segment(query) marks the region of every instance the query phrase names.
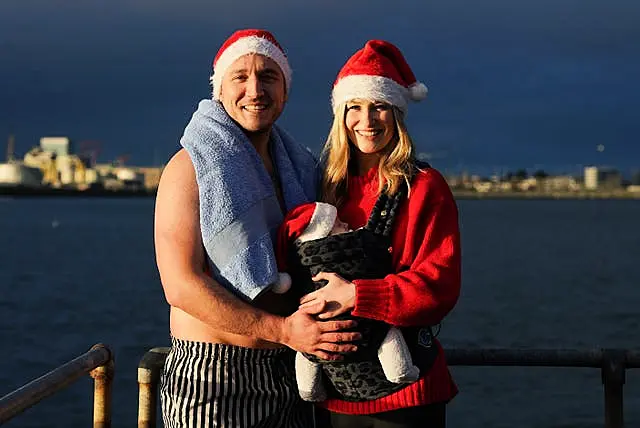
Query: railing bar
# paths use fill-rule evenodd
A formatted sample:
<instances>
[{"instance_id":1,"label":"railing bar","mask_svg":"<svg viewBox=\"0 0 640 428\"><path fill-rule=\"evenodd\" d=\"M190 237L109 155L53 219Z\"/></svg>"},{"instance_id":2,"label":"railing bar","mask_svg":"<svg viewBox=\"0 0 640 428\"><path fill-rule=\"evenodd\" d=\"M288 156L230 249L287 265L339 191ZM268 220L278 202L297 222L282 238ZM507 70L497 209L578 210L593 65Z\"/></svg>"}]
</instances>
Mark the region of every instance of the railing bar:
<instances>
[{"instance_id":1,"label":"railing bar","mask_svg":"<svg viewBox=\"0 0 640 428\"><path fill-rule=\"evenodd\" d=\"M581 350L559 349L537 349L473 348L469 349L457 348L445 349L447 363L451 365L490 366L529 366L552 367L570 367L601 368L604 361L604 349ZM168 352L169 348L154 348L151 354L142 361L139 367L150 370L156 376L155 369L162 368L163 358ZM625 367L630 368L640 368L640 351L624 351L625 357Z\"/></svg>"},{"instance_id":2,"label":"railing bar","mask_svg":"<svg viewBox=\"0 0 640 428\"><path fill-rule=\"evenodd\" d=\"M535 349L497 349L447 349L445 352L448 364L453 365L480 366L529 366L552 367L574 367L601 368L604 361L604 351L600 349L580 351L571 350ZM625 356L625 367L630 368L640 368L640 351L622 351Z\"/></svg>"},{"instance_id":3,"label":"railing bar","mask_svg":"<svg viewBox=\"0 0 640 428\"><path fill-rule=\"evenodd\" d=\"M86 353L68 362L46 374L32 381L18 389L0 398L0 423L6 422L13 417L47 397L61 390L79 378L89 373L94 369L109 362L111 358L111 352L103 345L97 345Z\"/></svg>"},{"instance_id":4,"label":"railing bar","mask_svg":"<svg viewBox=\"0 0 640 428\"><path fill-rule=\"evenodd\" d=\"M525 348L518 349L500 348L447 348L445 353L448 364L454 366L501 366L524 367L550 367L565 368L569 367L598 368L602 370L605 397L605 428L620 428L624 427L623 390L625 368L640 368L640 350L590 349L585 350L563 349L547 349ZM157 384L167 354L170 348L154 348L147 352L140 362L138 371L139 391L139 428L152 428L156 426L155 406L155 397L157 393Z\"/></svg>"}]
</instances>

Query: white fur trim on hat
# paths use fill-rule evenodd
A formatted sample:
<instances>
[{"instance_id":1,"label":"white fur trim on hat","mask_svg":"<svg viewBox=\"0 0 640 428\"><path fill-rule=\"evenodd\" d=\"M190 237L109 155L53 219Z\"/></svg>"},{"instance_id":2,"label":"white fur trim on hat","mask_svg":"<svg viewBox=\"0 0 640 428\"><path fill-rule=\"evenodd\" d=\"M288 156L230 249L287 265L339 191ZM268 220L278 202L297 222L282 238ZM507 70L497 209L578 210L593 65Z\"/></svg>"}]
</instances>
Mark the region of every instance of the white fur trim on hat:
<instances>
[{"instance_id":1,"label":"white fur trim on hat","mask_svg":"<svg viewBox=\"0 0 640 428\"><path fill-rule=\"evenodd\" d=\"M409 94L410 98L414 101L420 101L426 98L428 90L425 84L421 82L416 82L409 86Z\"/></svg>"},{"instance_id":2,"label":"white fur trim on hat","mask_svg":"<svg viewBox=\"0 0 640 428\"><path fill-rule=\"evenodd\" d=\"M210 79L213 87L213 98L219 100L222 79L227 70L236 60L242 56L250 53L261 54L273 60L280 68L284 76L286 84L286 91L288 92L291 85L292 72L287 57L280 48L265 38L254 36L249 36L241 38L227 47L217 60L214 68L214 72Z\"/></svg>"},{"instance_id":3,"label":"white fur trim on hat","mask_svg":"<svg viewBox=\"0 0 640 428\"><path fill-rule=\"evenodd\" d=\"M317 202L309 223L302 234L297 239L297 241L302 242L318 239L328 236L333 228L337 217L337 208L333 205L321 202Z\"/></svg>"},{"instance_id":4,"label":"white fur trim on hat","mask_svg":"<svg viewBox=\"0 0 640 428\"><path fill-rule=\"evenodd\" d=\"M366 75L350 75L339 80L332 90L332 106L334 111L341 104L354 99L366 99L385 102L397 107L406 113L407 107L407 101L409 97L409 91L403 86L399 84L392 79L380 76Z\"/></svg>"}]
</instances>

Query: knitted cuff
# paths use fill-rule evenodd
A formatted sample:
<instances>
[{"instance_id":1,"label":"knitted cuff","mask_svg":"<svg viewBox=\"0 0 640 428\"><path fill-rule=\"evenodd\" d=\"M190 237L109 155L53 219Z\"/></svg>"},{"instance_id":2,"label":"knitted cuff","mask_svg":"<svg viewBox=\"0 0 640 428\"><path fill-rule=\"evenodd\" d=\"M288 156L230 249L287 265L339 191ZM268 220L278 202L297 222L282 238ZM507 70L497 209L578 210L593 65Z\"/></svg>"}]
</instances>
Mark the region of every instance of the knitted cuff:
<instances>
[{"instance_id":1,"label":"knitted cuff","mask_svg":"<svg viewBox=\"0 0 640 428\"><path fill-rule=\"evenodd\" d=\"M369 280L354 280L353 282L356 286L355 306L351 314L360 317L385 321L388 316L389 304L391 292L389 287L385 280L381 279L373 279Z\"/></svg>"}]
</instances>

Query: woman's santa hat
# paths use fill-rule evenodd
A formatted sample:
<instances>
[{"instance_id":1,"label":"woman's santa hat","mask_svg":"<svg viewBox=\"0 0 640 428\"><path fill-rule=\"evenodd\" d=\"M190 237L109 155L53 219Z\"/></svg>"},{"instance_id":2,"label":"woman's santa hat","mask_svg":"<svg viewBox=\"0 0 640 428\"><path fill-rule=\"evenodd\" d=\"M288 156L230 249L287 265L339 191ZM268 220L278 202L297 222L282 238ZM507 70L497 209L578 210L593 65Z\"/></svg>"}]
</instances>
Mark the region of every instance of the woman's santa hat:
<instances>
[{"instance_id":1,"label":"woman's santa hat","mask_svg":"<svg viewBox=\"0 0 640 428\"><path fill-rule=\"evenodd\" d=\"M273 35L273 34L265 30L255 29L243 29L235 32L226 40L219 50L213 62L213 74L210 79L213 87L213 99L219 100L221 88L221 83L224 75L228 68L240 57L250 53L263 55L273 60L278 65L284 76L285 82L285 89L288 93L291 83L291 78L292 72L288 60L284 51Z\"/></svg>"},{"instance_id":2,"label":"woman's santa hat","mask_svg":"<svg viewBox=\"0 0 640 428\"><path fill-rule=\"evenodd\" d=\"M427 87L417 80L401 52L396 46L388 42L380 40L369 40L362 49L356 52L346 63L340 71L335 81L332 93L332 106L335 111L341 104L354 99L365 99L385 102L397 107L406 113L408 101L419 101L425 98L427 94Z\"/></svg>"}]
</instances>

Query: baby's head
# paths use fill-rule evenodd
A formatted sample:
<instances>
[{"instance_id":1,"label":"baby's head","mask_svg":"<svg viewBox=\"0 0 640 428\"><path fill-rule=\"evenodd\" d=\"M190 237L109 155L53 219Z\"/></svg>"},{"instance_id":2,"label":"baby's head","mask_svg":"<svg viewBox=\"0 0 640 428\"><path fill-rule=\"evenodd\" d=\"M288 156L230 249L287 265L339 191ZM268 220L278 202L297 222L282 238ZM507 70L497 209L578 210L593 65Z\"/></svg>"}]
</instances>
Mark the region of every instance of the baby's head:
<instances>
[{"instance_id":1,"label":"baby's head","mask_svg":"<svg viewBox=\"0 0 640 428\"><path fill-rule=\"evenodd\" d=\"M337 211L336 207L330 204L322 202L313 202L300 205L290 211L285 217L279 238L279 245L287 245L294 242L298 243L323 238L330 235L341 233L349 231L348 225L340 220L337 215Z\"/></svg>"},{"instance_id":2,"label":"baby's head","mask_svg":"<svg viewBox=\"0 0 640 428\"><path fill-rule=\"evenodd\" d=\"M323 238L329 235L344 233L349 231L348 225L340 220L337 215L337 210L335 206L321 202L313 202L300 205L288 212L279 230L277 241L277 260L280 277L272 289L276 293L285 293L291 285L291 280L286 271L287 252L292 244Z\"/></svg>"},{"instance_id":3,"label":"baby's head","mask_svg":"<svg viewBox=\"0 0 640 428\"><path fill-rule=\"evenodd\" d=\"M338 217L336 216L335 222L333 227L329 235L335 235L348 232L351 231L348 224L344 222Z\"/></svg>"}]
</instances>

